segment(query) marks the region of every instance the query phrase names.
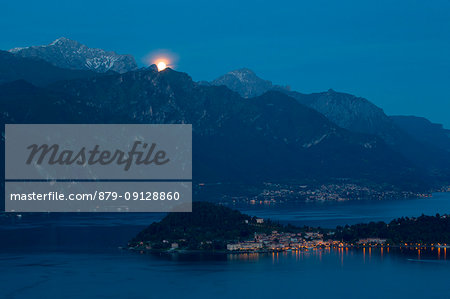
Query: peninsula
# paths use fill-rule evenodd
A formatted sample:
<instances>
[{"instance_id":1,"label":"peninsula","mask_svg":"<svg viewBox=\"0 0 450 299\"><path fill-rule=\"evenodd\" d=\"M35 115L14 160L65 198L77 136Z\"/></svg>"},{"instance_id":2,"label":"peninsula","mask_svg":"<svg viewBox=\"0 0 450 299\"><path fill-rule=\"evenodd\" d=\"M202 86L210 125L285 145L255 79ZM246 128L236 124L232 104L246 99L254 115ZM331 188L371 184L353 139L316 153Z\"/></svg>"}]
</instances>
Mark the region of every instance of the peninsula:
<instances>
[{"instance_id":1,"label":"peninsula","mask_svg":"<svg viewBox=\"0 0 450 299\"><path fill-rule=\"evenodd\" d=\"M128 248L132 250L173 252L186 251L251 252L263 252L297 250L322 247L379 247L383 246L408 247L446 247L450 242L450 215L421 216L416 218L402 218L396 219L387 224L383 222L373 222L329 229L309 227L297 227L290 225L283 225L270 220L249 216L227 207L206 202L193 202L193 213L173 213L169 214L159 222L155 222L141 232L129 242Z\"/></svg>"}]
</instances>

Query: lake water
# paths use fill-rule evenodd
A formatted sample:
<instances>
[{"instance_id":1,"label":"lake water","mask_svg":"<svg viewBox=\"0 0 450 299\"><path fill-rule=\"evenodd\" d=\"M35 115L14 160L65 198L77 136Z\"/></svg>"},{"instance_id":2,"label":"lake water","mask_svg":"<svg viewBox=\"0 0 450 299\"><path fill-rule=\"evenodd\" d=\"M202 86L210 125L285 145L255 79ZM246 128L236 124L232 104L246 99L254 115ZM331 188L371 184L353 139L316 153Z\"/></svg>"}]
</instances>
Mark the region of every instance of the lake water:
<instances>
[{"instance_id":1,"label":"lake water","mask_svg":"<svg viewBox=\"0 0 450 299\"><path fill-rule=\"evenodd\" d=\"M420 216L422 213L426 215L445 214L450 214L450 193L436 193L431 197L427 198L371 201L367 200L338 202L336 201L287 203L271 205L235 205L234 207L250 215L255 215L264 218L269 218L277 220L284 223L289 223L297 225L307 225L334 228L339 225L353 224L374 221L383 221L388 222L393 219L405 216Z\"/></svg>"},{"instance_id":2,"label":"lake water","mask_svg":"<svg viewBox=\"0 0 450 299\"><path fill-rule=\"evenodd\" d=\"M382 297L425 298L448 298L450 287L448 280L450 273L450 262L445 259L443 249L438 259L436 250L419 254L415 250L404 252L391 249L389 253L366 249L366 251L358 250L318 250L306 252L290 252L277 254L212 256L159 256L126 252L74 252L70 253L53 252L0 254L0 297L5 298L204 298L320 298L324 297L351 298L378 298Z\"/></svg>"},{"instance_id":3,"label":"lake water","mask_svg":"<svg viewBox=\"0 0 450 299\"><path fill-rule=\"evenodd\" d=\"M227 255L162 255L140 254L117 249L147 225L161 218L162 214L24 214L22 218L4 217L0 219L0 298L135 298L199 298L204 296L222 298L326 297L335 296L351 298L407 297L446 298L450 292L450 263L447 250L383 249L319 250L273 254ZM308 203L273 206L239 206L246 213L301 225L305 224L332 227L338 224L384 220L388 221L399 216L417 216L421 214L450 213L450 194L442 193L426 199L370 202L360 201L352 202Z\"/></svg>"}]
</instances>

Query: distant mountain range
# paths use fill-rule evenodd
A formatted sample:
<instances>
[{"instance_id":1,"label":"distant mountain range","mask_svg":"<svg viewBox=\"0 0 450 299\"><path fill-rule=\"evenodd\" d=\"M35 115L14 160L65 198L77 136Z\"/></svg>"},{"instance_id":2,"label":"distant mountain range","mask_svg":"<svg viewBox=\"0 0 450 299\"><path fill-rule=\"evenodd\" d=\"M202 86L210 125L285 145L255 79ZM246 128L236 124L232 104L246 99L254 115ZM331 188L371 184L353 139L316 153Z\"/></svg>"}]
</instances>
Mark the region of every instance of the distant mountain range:
<instances>
[{"instance_id":1,"label":"distant mountain range","mask_svg":"<svg viewBox=\"0 0 450 299\"><path fill-rule=\"evenodd\" d=\"M8 51L12 53L26 58L36 57L46 61L58 67L63 68L79 70L89 70L102 73L112 71L122 73L137 69L137 65L132 55L121 55L111 51L107 51L100 49L90 48L76 41L61 37L47 45L15 48Z\"/></svg>"},{"instance_id":2,"label":"distant mountain range","mask_svg":"<svg viewBox=\"0 0 450 299\"><path fill-rule=\"evenodd\" d=\"M61 80L67 80L79 78L85 78L99 76L101 74L86 70L74 70L57 67L50 63L36 57L26 58L15 55L9 52L0 50L0 84L17 80L25 80L37 86L45 86L51 83Z\"/></svg>"},{"instance_id":3,"label":"distant mountain range","mask_svg":"<svg viewBox=\"0 0 450 299\"><path fill-rule=\"evenodd\" d=\"M196 83L185 73L177 72L169 68L160 72L153 66L121 73L110 71L103 73L58 67L38 57L27 57L7 52L0 52L0 100L2 123L50 123L55 122L90 123L193 123L193 143L194 181L216 181L261 182L265 181L304 182L325 182L344 180L363 182L392 188L424 190L434 185L450 181L450 165L442 148L433 145L434 141L425 138L429 133L413 135L410 131L416 132L411 122L386 116L382 110L364 99L332 91L308 95L301 94L259 78L251 71L247 69L232 72L210 83ZM441 145L445 148L446 129L431 126L441 140Z\"/></svg>"},{"instance_id":4,"label":"distant mountain range","mask_svg":"<svg viewBox=\"0 0 450 299\"><path fill-rule=\"evenodd\" d=\"M402 157L391 150L378 137L352 133L338 127L319 113L278 92L269 92L257 98L245 99L225 87L202 86L194 82L188 75L168 69L160 73L154 67L121 74L113 74L92 78L60 81L50 85L45 89L36 88L22 81L4 84L0 88L0 101L8 113L1 121L5 123L17 122L24 123L48 122L52 115L65 116L73 123L193 123L194 157L194 179L200 181L224 181L311 180L326 181L338 178L350 178L389 184L397 186L419 182L420 174L412 169ZM42 103L42 114L38 103Z\"/></svg>"},{"instance_id":5,"label":"distant mountain range","mask_svg":"<svg viewBox=\"0 0 450 299\"><path fill-rule=\"evenodd\" d=\"M246 97L261 94L274 90L281 92L295 99L300 103L321 113L338 126L353 132L375 135L381 138L395 151L400 153L412 163L431 174L443 177L446 180L450 172L450 138L447 130L443 129L441 125L434 124L423 118L416 118L414 122L411 117L388 117L383 110L366 99L349 94L337 92L331 89L326 92L307 94L300 93L259 78L255 73L248 69L240 69L228 73L211 82L212 85L224 85Z\"/></svg>"},{"instance_id":6,"label":"distant mountain range","mask_svg":"<svg viewBox=\"0 0 450 299\"><path fill-rule=\"evenodd\" d=\"M437 147L445 151L450 152L450 130L443 128L443 124L436 124L431 122L425 118L421 117L411 116L389 116L395 124L406 132L418 141L422 142L431 146Z\"/></svg>"},{"instance_id":7,"label":"distant mountain range","mask_svg":"<svg viewBox=\"0 0 450 299\"><path fill-rule=\"evenodd\" d=\"M255 97L274 90L282 92L292 97L301 103L321 113L334 123L341 127L352 131L378 135L384 139L397 138L391 135L397 128L391 119L378 107L366 99L354 96L350 94L336 92L331 89L326 92L307 94L289 90L290 88L272 84L271 82L260 78L251 70L245 68L230 72L210 82L211 85L219 86L223 85L238 93L244 97Z\"/></svg>"},{"instance_id":8,"label":"distant mountain range","mask_svg":"<svg viewBox=\"0 0 450 299\"><path fill-rule=\"evenodd\" d=\"M211 85L218 86L222 85L226 86L232 90L238 92L242 97L246 98L259 96L270 90L290 90L286 87L283 87L275 85L270 81L259 78L252 70L245 68L233 71L232 71L210 82Z\"/></svg>"}]
</instances>

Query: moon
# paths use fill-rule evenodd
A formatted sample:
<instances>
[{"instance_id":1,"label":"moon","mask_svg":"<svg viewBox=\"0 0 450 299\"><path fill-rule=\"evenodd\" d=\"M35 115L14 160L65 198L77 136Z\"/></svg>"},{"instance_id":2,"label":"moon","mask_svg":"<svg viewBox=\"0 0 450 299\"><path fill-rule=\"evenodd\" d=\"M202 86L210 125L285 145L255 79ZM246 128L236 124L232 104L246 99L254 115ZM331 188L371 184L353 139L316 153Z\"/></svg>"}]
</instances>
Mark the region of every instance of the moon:
<instances>
[{"instance_id":1,"label":"moon","mask_svg":"<svg viewBox=\"0 0 450 299\"><path fill-rule=\"evenodd\" d=\"M165 62L161 61L157 63L158 72L159 71L161 71L167 68L167 66Z\"/></svg>"}]
</instances>

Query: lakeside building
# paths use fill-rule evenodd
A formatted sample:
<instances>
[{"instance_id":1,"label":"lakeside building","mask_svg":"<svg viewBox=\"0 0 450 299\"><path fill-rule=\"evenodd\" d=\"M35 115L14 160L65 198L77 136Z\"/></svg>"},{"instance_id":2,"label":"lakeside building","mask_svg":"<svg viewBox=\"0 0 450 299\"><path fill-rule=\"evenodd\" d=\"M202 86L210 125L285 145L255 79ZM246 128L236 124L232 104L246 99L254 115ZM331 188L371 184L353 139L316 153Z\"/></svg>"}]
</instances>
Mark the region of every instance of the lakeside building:
<instances>
[{"instance_id":1,"label":"lakeside building","mask_svg":"<svg viewBox=\"0 0 450 299\"><path fill-rule=\"evenodd\" d=\"M384 244L386 243L386 239L374 238L366 238L364 239L358 239L360 240L356 243L360 245L369 244Z\"/></svg>"},{"instance_id":2,"label":"lakeside building","mask_svg":"<svg viewBox=\"0 0 450 299\"><path fill-rule=\"evenodd\" d=\"M246 242L242 242L234 244L227 244L227 250L233 251L244 250L258 250L263 248L263 244L259 242L251 241L244 241Z\"/></svg>"},{"instance_id":3,"label":"lakeside building","mask_svg":"<svg viewBox=\"0 0 450 299\"><path fill-rule=\"evenodd\" d=\"M309 232L302 235L302 233L285 233L276 231L272 231L271 234L259 233L255 233L253 240L239 242L231 244L227 244L227 250L232 251L257 251L261 250L280 251L295 249L310 248L322 246L331 246L338 245L340 242L329 240L325 242L323 239L323 235L316 232Z\"/></svg>"}]
</instances>

